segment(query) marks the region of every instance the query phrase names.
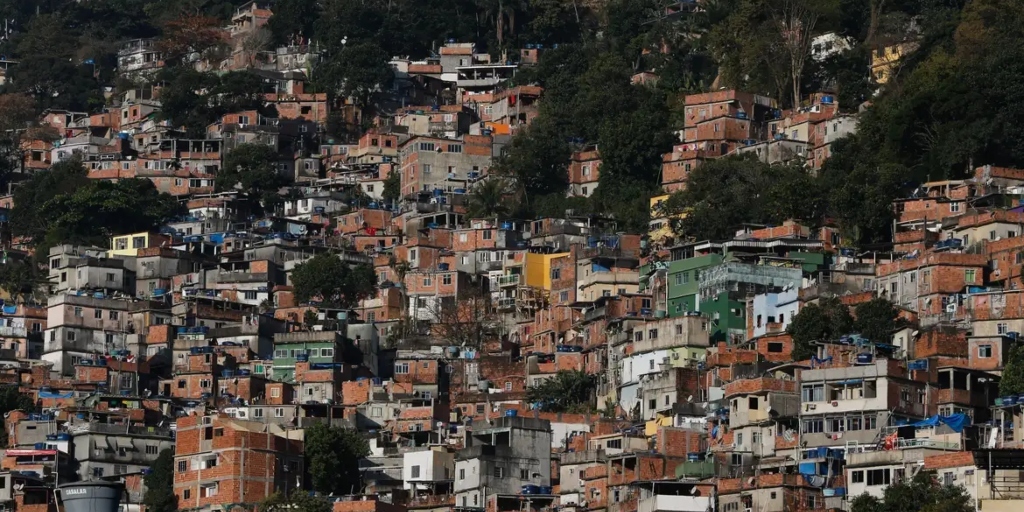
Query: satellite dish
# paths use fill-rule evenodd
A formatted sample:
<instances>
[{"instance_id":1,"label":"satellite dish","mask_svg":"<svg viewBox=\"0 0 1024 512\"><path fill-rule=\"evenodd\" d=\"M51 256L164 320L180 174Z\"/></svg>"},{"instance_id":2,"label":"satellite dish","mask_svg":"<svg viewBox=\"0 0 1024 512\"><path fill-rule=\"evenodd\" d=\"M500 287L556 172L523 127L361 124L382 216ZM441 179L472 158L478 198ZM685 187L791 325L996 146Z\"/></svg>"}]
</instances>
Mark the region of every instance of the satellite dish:
<instances>
[{"instance_id":1,"label":"satellite dish","mask_svg":"<svg viewBox=\"0 0 1024 512\"><path fill-rule=\"evenodd\" d=\"M771 405L766 407L766 412L771 413L772 409Z\"/></svg>"},{"instance_id":2,"label":"satellite dish","mask_svg":"<svg viewBox=\"0 0 1024 512\"><path fill-rule=\"evenodd\" d=\"M795 439L796 432L792 429L788 429L783 432L783 436L786 441L789 442L793 442Z\"/></svg>"},{"instance_id":3,"label":"satellite dish","mask_svg":"<svg viewBox=\"0 0 1024 512\"><path fill-rule=\"evenodd\" d=\"M693 396L691 395L690 394L687 398L687 403L691 403L693 399Z\"/></svg>"}]
</instances>

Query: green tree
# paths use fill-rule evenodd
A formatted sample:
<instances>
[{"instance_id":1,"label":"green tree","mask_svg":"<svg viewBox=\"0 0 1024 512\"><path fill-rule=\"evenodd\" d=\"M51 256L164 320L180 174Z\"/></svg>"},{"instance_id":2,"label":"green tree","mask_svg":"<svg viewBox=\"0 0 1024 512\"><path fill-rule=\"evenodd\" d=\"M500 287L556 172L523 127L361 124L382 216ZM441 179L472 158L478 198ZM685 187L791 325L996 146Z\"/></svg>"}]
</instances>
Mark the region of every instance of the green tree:
<instances>
[{"instance_id":1,"label":"green tree","mask_svg":"<svg viewBox=\"0 0 1024 512\"><path fill-rule=\"evenodd\" d=\"M320 253L294 269L291 276L297 299L301 302L317 301L322 307L343 309L352 307L363 299L372 298L376 295L377 277L373 267L367 263L350 266L333 253Z\"/></svg>"},{"instance_id":2,"label":"green tree","mask_svg":"<svg viewBox=\"0 0 1024 512\"><path fill-rule=\"evenodd\" d=\"M174 512L178 509L177 496L173 491L174 475L174 449L168 448L161 451L150 467L150 471L144 478L144 483L146 487L146 492L143 498L143 503L147 510L154 512Z\"/></svg>"},{"instance_id":3,"label":"green tree","mask_svg":"<svg viewBox=\"0 0 1024 512\"><path fill-rule=\"evenodd\" d=\"M33 18L26 31L18 36L16 49L19 65L11 69L10 84L14 90L30 94L34 97L39 108L57 108L81 111L90 111L104 104L99 85L93 76L94 68L75 53L76 45L68 42L77 39L80 32L60 14L44 14Z\"/></svg>"},{"instance_id":4,"label":"green tree","mask_svg":"<svg viewBox=\"0 0 1024 512\"><path fill-rule=\"evenodd\" d=\"M359 467L359 459L369 454L368 442L356 431L328 425L324 423L317 423L305 430L304 446L308 469L313 489L324 494L347 495L359 493L362 489Z\"/></svg>"},{"instance_id":5,"label":"green tree","mask_svg":"<svg viewBox=\"0 0 1024 512\"><path fill-rule=\"evenodd\" d=\"M507 205L508 184L503 179L491 177L474 185L469 196L469 203L467 209L467 218L490 218L505 219L511 212Z\"/></svg>"},{"instance_id":6,"label":"green tree","mask_svg":"<svg viewBox=\"0 0 1024 512\"><path fill-rule=\"evenodd\" d=\"M159 119L170 121L176 127L184 127L190 136L197 137L204 135L208 125L216 120L216 113L208 94L219 85L219 79L215 74L197 71L190 67L166 67L160 73L159 78L163 85L159 91L161 109L157 115Z\"/></svg>"},{"instance_id":7,"label":"green tree","mask_svg":"<svg viewBox=\"0 0 1024 512\"><path fill-rule=\"evenodd\" d=\"M21 302L22 298L30 296L34 293L40 280L38 273L38 269L31 260L7 260L5 255L4 261L0 266L0 288L7 292L15 303Z\"/></svg>"},{"instance_id":8,"label":"green tree","mask_svg":"<svg viewBox=\"0 0 1024 512\"><path fill-rule=\"evenodd\" d=\"M266 207L272 207L280 201L279 191L287 182L281 175L277 167L278 154L274 147L256 143L247 143L236 146L225 158L223 167L216 177L216 185L219 190L241 189L252 201L260 202Z\"/></svg>"},{"instance_id":9,"label":"green tree","mask_svg":"<svg viewBox=\"0 0 1024 512\"><path fill-rule=\"evenodd\" d=\"M6 417L7 413L16 410L20 410L26 412L34 412L36 409L35 404L30 396L21 392L17 386L11 385L0 386L0 415ZM0 432L0 446L7 446L8 440L7 425L5 424L2 432Z\"/></svg>"},{"instance_id":10,"label":"green tree","mask_svg":"<svg viewBox=\"0 0 1024 512\"><path fill-rule=\"evenodd\" d=\"M972 498L968 495L964 486L952 486L940 484L931 471L921 471L910 480L896 482L886 487L881 499L865 494L857 497L851 502L851 512L969 512L975 509Z\"/></svg>"},{"instance_id":11,"label":"green tree","mask_svg":"<svg viewBox=\"0 0 1024 512\"><path fill-rule=\"evenodd\" d=\"M847 306L834 296L819 300L819 304L809 304L803 307L793 318L788 328L788 332L792 336L794 344L793 355L794 360L800 361L808 358L815 354L814 342L821 341L835 341L842 335L850 333L854 325L854 321Z\"/></svg>"},{"instance_id":12,"label":"green tree","mask_svg":"<svg viewBox=\"0 0 1024 512\"><path fill-rule=\"evenodd\" d=\"M301 491L297 491L286 496L279 492L273 494L260 503L257 508L258 512L331 512L332 508L331 502L320 496L312 496L307 492Z\"/></svg>"},{"instance_id":13,"label":"green tree","mask_svg":"<svg viewBox=\"0 0 1024 512\"><path fill-rule=\"evenodd\" d=\"M1004 396L1009 395L1013 395L1024 394L1024 344L1017 343L1012 347L1008 358L1004 365L1004 369L1000 378L1000 394Z\"/></svg>"},{"instance_id":14,"label":"green tree","mask_svg":"<svg viewBox=\"0 0 1024 512\"><path fill-rule=\"evenodd\" d=\"M384 181L384 188L382 193L382 197L385 202L395 202L401 199L401 176L400 172L392 170Z\"/></svg>"},{"instance_id":15,"label":"green tree","mask_svg":"<svg viewBox=\"0 0 1024 512\"><path fill-rule=\"evenodd\" d=\"M379 44L372 42L366 42L358 44L347 44L331 55L312 73L315 79L329 94L355 98L360 105L369 107L373 95L378 91L388 89L393 78L393 72L388 63L390 57Z\"/></svg>"},{"instance_id":16,"label":"green tree","mask_svg":"<svg viewBox=\"0 0 1024 512\"><path fill-rule=\"evenodd\" d=\"M315 24L320 15L319 7L316 2L311 2L307 0L280 0L273 5L273 15L267 23L267 27L273 35L274 44L285 45L296 44L300 42L307 42L313 37Z\"/></svg>"},{"instance_id":17,"label":"green tree","mask_svg":"<svg viewBox=\"0 0 1024 512\"><path fill-rule=\"evenodd\" d=\"M889 343L893 332L901 327L905 322L899 316L900 310L889 300L882 298L875 298L869 301L856 306L855 313L854 329L862 336L873 342L879 343Z\"/></svg>"},{"instance_id":18,"label":"green tree","mask_svg":"<svg viewBox=\"0 0 1024 512\"><path fill-rule=\"evenodd\" d=\"M42 207L51 199L60 195L72 194L91 183L87 176L87 171L77 159L56 163L48 170L36 173L28 180L20 184L14 191L14 207L11 212L11 228L14 235L31 237L35 240L41 240L46 234L50 226L50 217Z\"/></svg>"},{"instance_id":19,"label":"green tree","mask_svg":"<svg viewBox=\"0 0 1024 512\"><path fill-rule=\"evenodd\" d=\"M573 371L562 370L550 378L543 380L527 389L526 402L539 404L542 411L549 412L568 412L589 410L593 409L596 380L595 376L577 370Z\"/></svg>"},{"instance_id":20,"label":"green tree","mask_svg":"<svg viewBox=\"0 0 1024 512\"><path fill-rule=\"evenodd\" d=\"M42 204L43 211L54 212L48 216L47 238L56 242L106 245L110 236L152 230L183 212L183 206L172 196L158 191L150 180L131 178L114 182L91 180L84 186L69 194L58 195Z\"/></svg>"}]
</instances>

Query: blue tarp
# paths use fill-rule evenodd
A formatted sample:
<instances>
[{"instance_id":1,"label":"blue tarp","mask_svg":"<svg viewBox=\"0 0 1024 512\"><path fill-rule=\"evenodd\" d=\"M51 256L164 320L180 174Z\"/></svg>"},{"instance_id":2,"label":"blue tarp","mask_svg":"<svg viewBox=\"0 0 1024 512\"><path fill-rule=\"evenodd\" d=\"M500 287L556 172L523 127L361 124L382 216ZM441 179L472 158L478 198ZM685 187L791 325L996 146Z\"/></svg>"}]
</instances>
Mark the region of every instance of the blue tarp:
<instances>
[{"instance_id":1,"label":"blue tarp","mask_svg":"<svg viewBox=\"0 0 1024 512\"><path fill-rule=\"evenodd\" d=\"M913 424L914 427L933 427L942 424L946 425L951 428L954 432L961 433L966 426L970 425L971 421L967 415L963 414L955 414L948 416L935 415Z\"/></svg>"},{"instance_id":2,"label":"blue tarp","mask_svg":"<svg viewBox=\"0 0 1024 512\"><path fill-rule=\"evenodd\" d=\"M814 475L818 474L817 468L817 464L814 462L801 462L799 465L799 473L803 475Z\"/></svg>"},{"instance_id":3,"label":"blue tarp","mask_svg":"<svg viewBox=\"0 0 1024 512\"><path fill-rule=\"evenodd\" d=\"M70 392L62 394L60 393L50 392L44 391L40 391L38 395L40 399L41 398L50 398L65 399L74 397L74 392Z\"/></svg>"}]
</instances>

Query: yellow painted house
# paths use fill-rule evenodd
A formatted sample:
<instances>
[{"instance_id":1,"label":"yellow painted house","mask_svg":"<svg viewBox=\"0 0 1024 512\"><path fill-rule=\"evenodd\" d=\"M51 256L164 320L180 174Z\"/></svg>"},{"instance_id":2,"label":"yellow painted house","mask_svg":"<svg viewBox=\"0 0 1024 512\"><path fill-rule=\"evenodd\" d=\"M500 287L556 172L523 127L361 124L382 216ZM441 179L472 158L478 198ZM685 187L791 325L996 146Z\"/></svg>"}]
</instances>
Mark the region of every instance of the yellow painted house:
<instances>
[{"instance_id":1,"label":"yellow painted house","mask_svg":"<svg viewBox=\"0 0 1024 512\"><path fill-rule=\"evenodd\" d=\"M670 195L665 194L650 198L650 217L648 236L651 241L656 243L674 235L671 221L686 218L686 213L682 213L671 216L666 215L663 207L669 199Z\"/></svg>"},{"instance_id":2,"label":"yellow painted house","mask_svg":"<svg viewBox=\"0 0 1024 512\"><path fill-rule=\"evenodd\" d=\"M912 41L908 41L872 51L872 57L871 70L872 76L877 84L886 84L891 78L893 73L898 69L900 60L914 51L918 48L918 44Z\"/></svg>"},{"instance_id":3,"label":"yellow painted house","mask_svg":"<svg viewBox=\"0 0 1024 512\"><path fill-rule=\"evenodd\" d=\"M544 254L526 253L525 270L526 285L532 287L550 291L552 288L552 263L559 258L568 258L571 254L567 252L565 253Z\"/></svg>"},{"instance_id":4,"label":"yellow painted house","mask_svg":"<svg viewBox=\"0 0 1024 512\"><path fill-rule=\"evenodd\" d=\"M151 243L157 235L156 233L142 232L112 237L110 243L111 248L107 253L107 257L134 257L138 255L139 249L149 247Z\"/></svg>"}]
</instances>

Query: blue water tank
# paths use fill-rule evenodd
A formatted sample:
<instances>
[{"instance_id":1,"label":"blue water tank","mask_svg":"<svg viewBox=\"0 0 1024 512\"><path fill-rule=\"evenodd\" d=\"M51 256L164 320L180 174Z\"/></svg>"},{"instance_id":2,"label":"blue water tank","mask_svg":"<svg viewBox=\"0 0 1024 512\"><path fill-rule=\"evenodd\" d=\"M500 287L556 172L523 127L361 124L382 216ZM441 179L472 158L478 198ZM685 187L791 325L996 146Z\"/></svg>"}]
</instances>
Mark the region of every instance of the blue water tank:
<instances>
[{"instance_id":1,"label":"blue water tank","mask_svg":"<svg viewBox=\"0 0 1024 512\"><path fill-rule=\"evenodd\" d=\"M505 417L515 417L518 415L518 411L514 409L507 409L509 410L505 410Z\"/></svg>"},{"instance_id":2,"label":"blue water tank","mask_svg":"<svg viewBox=\"0 0 1024 512\"><path fill-rule=\"evenodd\" d=\"M504 230L508 231L513 229L513 223L509 222L502 222L501 225L501 229Z\"/></svg>"}]
</instances>

